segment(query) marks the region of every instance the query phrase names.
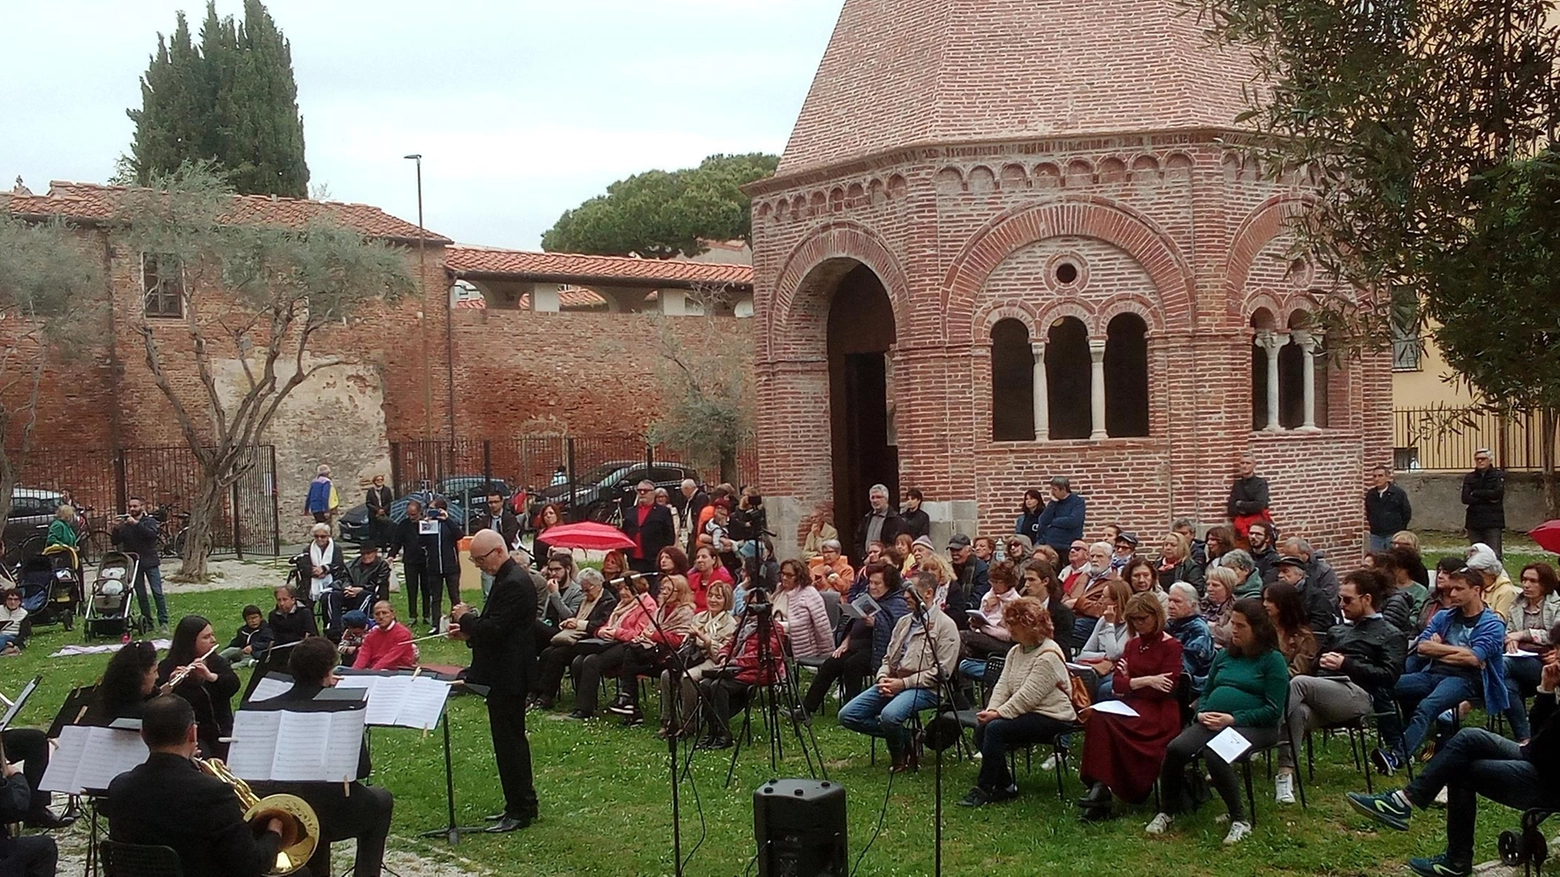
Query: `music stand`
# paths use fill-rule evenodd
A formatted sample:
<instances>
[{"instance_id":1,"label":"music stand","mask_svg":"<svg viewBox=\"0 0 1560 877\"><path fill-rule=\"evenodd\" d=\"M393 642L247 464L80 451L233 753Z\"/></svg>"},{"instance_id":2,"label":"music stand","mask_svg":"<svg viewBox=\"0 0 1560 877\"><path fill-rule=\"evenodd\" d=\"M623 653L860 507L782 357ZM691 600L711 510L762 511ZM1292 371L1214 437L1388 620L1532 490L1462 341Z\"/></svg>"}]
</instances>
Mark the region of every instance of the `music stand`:
<instances>
[{"instance_id":1,"label":"music stand","mask_svg":"<svg viewBox=\"0 0 1560 877\"><path fill-rule=\"evenodd\" d=\"M92 684L72 689L51 723L46 733L50 739L57 739L65 727L78 724L84 717L92 702L97 690L97 684Z\"/></svg>"},{"instance_id":2,"label":"music stand","mask_svg":"<svg viewBox=\"0 0 1560 877\"><path fill-rule=\"evenodd\" d=\"M444 763L446 780L447 814L447 823L446 827L420 832L418 836L424 838L437 838L443 836L451 846L459 843L461 833L486 833L486 826L458 826L456 818L454 796L449 715L446 708L440 710L440 722L443 726ZM485 699L491 690L489 686L476 685L461 680L451 683L452 693L456 684L462 689Z\"/></svg>"},{"instance_id":3,"label":"music stand","mask_svg":"<svg viewBox=\"0 0 1560 877\"><path fill-rule=\"evenodd\" d=\"M0 694L0 701L6 704L7 708L5 714L0 719L0 733L8 729L27 701L41 682L43 676L39 675L28 682L13 701Z\"/></svg>"}]
</instances>

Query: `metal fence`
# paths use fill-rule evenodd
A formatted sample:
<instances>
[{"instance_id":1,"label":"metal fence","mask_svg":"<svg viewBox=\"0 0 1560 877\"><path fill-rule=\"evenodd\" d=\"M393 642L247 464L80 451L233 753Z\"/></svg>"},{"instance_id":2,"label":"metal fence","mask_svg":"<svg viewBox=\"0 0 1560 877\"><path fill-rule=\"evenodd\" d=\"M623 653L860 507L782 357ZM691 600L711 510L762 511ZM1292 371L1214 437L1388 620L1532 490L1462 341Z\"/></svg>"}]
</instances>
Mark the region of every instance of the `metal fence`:
<instances>
[{"instance_id":1,"label":"metal fence","mask_svg":"<svg viewBox=\"0 0 1560 877\"><path fill-rule=\"evenodd\" d=\"M152 510L163 506L176 513L187 513L198 484L199 467L191 449L181 446L105 450L52 448L34 450L22 463L16 488L71 492L73 500L87 515L90 530L111 529L131 497L139 497ZM253 448L242 477L225 496L218 522L213 523L214 554L280 554L275 447L264 445Z\"/></svg>"},{"instance_id":2,"label":"metal fence","mask_svg":"<svg viewBox=\"0 0 1560 877\"><path fill-rule=\"evenodd\" d=\"M1486 447L1494 453L1496 466L1511 471L1541 471L1543 437L1540 416L1529 413L1504 415L1477 408L1403 408L1394 410L1394 463L1399 470L1460 471L1472 469L1474 452Z\"/></svg>"},{"instance_id":3,"label":"metal fence","mask_svg":"<svg viewBox=\"0 0 1560 877\"><path fill-rule=\"evenodd\" d=\"M512 492L522 488L528 496L560 500L570 521L589 518L606 491L615 490L622 477L645 478L665 484L691 477L702 484L712 485L721 482L720 460L673 447L653 445L642 435L596 435L588 436L528 436L493 439L419 440L391 443L391 480L396 496L418 491L432 491L456 497L485 490L488 484L500 479ZM746 447L738 452L736 486L758 483L757 453Z\"/></svg>"}]
</instances>

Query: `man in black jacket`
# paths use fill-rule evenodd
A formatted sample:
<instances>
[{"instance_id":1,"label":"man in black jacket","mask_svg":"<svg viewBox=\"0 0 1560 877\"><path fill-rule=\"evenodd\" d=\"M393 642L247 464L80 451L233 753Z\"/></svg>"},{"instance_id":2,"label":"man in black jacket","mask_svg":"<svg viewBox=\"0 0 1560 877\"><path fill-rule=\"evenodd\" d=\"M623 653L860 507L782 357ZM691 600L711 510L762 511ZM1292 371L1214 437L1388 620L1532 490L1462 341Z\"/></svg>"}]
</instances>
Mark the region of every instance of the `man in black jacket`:
<instances>
[{"instance_id":1,"label":"man in black jacket","mask_svg":"<svg viewBox=\"0 0 1560 877\"><path fill-rule=\"evenodd\" d=\"M989 565L974 555L971 539L966 534L956 533L949 540L947 548L956 579L950 586L946 603L947 611L961 631L968 625L967 609L979 608L982 600L990 588Z\"/></svg>"},{"instance_id":2,"label":"man in black jacket","mask_svg":"<svg viewBox=\"0 0 1560 877\"><path fill-rule=\"evenodd\" d=\"M433 612L433 587L427 581L427 558L420 536L421 522L423 509L420 501L413 499L408 501L406 508L406 518L394 525L388 548L388 560L395 561L399 555L402 562L402 579L407 595L409 611L408 628L415 630L422 619L427 619L431 625L437 621Z\"/></svg>"},{"instance_id":3,"label":"man in black jacket","mask_svg":"<svg viewBox=\"0 0 1560 877\"><path fill-rule=\"evenodd\" d=\"M354 877L376 877L380 875L393 812L394 797L387 789L363 784L372 771L367 741L360 741L357 778L354 782L256 783L257 794L285 793L297 795L307 802L319 817L320 841L308 863L310 873L330 874L330 843L353 839L357 842ZM301 643L293 649L288 666L294 682L288 691L271 699L250 704L250 709L288 709L299 704L312 702L323 689L336 686L337 651L326 639L317 637Z\"/></svg>"},{"instance_id":4,"label":"man in black jacket","mask_svg":"<svg viewBox=\"0 0 1560 877\"><path fill-rule=\"evenodd\" d=\"M656 571L656 560L661 550L675 543L675 529L670 507L656 504L654 500L655 484L648 480L643 480L635 487L635 503L623 511L622 533L635 542L635 547L628 552L629 565L635 572L650 573Z\"/></svg>"},{"instance_id":5,"label":"man in black jacket","mask_svg":"<svg viewBox=\"0 0 1560 877\"><path fill-rule=\"evenodd\" d=\"M897 536L904 531L904 521L890 504L888 488L882 484L874 484L869 491L870 511L864 516L856 531L854 543L855 554L851 556L858 560L866 556L868 543L881 542L886 546L892 546Z\"/></svg>"},{"instance_id":6,"label":"man in black jacket","mask_svg":"<svg viewBox=\"0 0 1560 877\"><path fill-rule=\"evenodd\" d=\"M486 508L476 513L473 518L472 532L483 529L492 529L503 537L505 544L512 548L516 546L521 528L521 522L513 512L505 507L504 497L501 493L493 492L486 496Z\"/></svg>"},{"instance_id":7,"label":"man in black jacket","mask_svg":"<svg viewBox=\"0 0 1560 877\"><path fill-rule=\"evenodd\" d=\"M1363 569L1347 574L1340 586L1340 601L1347 624L1334 626L1321 642L1318 676L1300 675L1290 679L1286 722L1290 736L1280 744L1279 772L1276 778L1276 801L1287 804L1294 802L1293 785L1294 756L1288 741L1302 742L1311 730L1358 720L1374 712L1377 700L1389 703L1393 688L1405 665L1407 644L1403 634L1384 619L1377 608L1387 582L1378 571Z\"/></svg>"},{"instance_id":8,"label":"man in black jacket","mask_svg":"<svg viewBox=\"0 0 1560 877\"><path fill-rule=\"evenodd\" d=\"M393 495L383 475L374 475L372 481L372 486L366 491L365 502L368 518L368 532L371 540L382 545L388 544L391 539L394 524L390 517Z\"/></svg>"},{"instance_id":9,"label":"man in black jacket","mask_svg":"<svg viewBox=\"0 0 1560 877\"><path fill-rule=\"evenodd\" d=\"M146 762L114 778L99 809L108 817L109 838L117 842L171 847L178 855L183 877L260 877L272 868L281 845L283 822L275 817L265 821L258 836L243 819L243 810L233 788L200 770L191 760L198 746L193 709L182 697L162 696L145 703L140 733L150 752Z\"/></svg>"},{"instance_id":10,"label":"man in black jacket","mask_svg":"<svg viewBox=\"0 0 1560 877\"><path fill-rule=\"evenodd\" d=\"M389 599L390 566L387 561L380 557L378 545L370 541L360 546L360 556L347 564L344 576L334 581L332 589L326 596L328 627L332 632L339 634L341 627L341 618L346 612L354 610L369 614L374 603Z\"/></svg>"},{"instance_id":11,"label":"man in black jacket","mask_svg":"<svg viewBox=\"0 0 1560 877\"><path fill-rule=\"evenodd\" d=\"M1248 455L1241 458L1237 466L1237 472L1229 493L1227 504L1227 514L1238 534L1245 538L1250 522L1257 520L1271 520L1269 509L1270 503L1269 481L1254 474L1255 462L1253 457Z\"/></svg>"},{"instance_id":12,"label":"man in black jacket","mask_svg":"<svg viewBox=\"0 0 1560 877\"><path fill-rule=\"evenodd\" d=\"M1372 469L1373 486L1365 492L1365 508L1368 526L1370 551L1374 553L1388 551L1391 547L1392 537L1395 533L1409 529L1412 517L1412 505L1405 490L1393 482L1391 469L1384 465L1378 465Z\"/></svg>"},{"instance_id":13,"label":"man in black jacket","mask_svg":"<svg viewBox=\"0 0 1560 877\"><path fill-rule=\"evenodd\" d=\"M466 534L449 513L447 501L441 498L430 501L430 506L418 526L418 537L425 559L424 587L432 592L432 612L428 617L430 635L438 633L439 620L442 615L443 595L447 592L452 606L460 602L460 569L458 557L458 542Z\"/></svg>"},{"instance_id":14,"label":"man in black jacket","mask_svg":"<svg viewBox=\"0 0 1560 877\"><path fill-rule=\"evenodd\" d=\"M152 614L146 591L149 585L155 604L159 629L165 632L168 626L168 610L163 592L160 570L160 552L158 544L159 521L146 511L143 500L133 496L127 503L127 518L112 530L111 541L120 550L137 557L137 571L133 584L142 618L150 620Z\"/></svg>"},{"instance_id":15,"label":"man in black jacket","mask_svg":"<svg viewBox=\"0 0 1560 877\"><path fill-rule=\"evenodd\" d=\"M9 828L11 823L34 820L39 810L49 813L55 827L69 824L37 804L34 799L41 797L45 805L48 799L48 793L37 794L16 763L25 760L28 768L32 768L33 754L20 759L21 752L7 751L0 761L0 874L10 877L55 877L58 853L55 840L45 835L11 835ZM48 745L43 732L33 732L42 744L42 759L47 760ZM12 732L6 731L8 739Z\"/></svg>"},{"instance_id":16,"label":"man in black jacket","mask_svg":"<svg viewBox=\"0 0 1560 877\"><path fill-rule=\"evenodd\" d=\"M1304 559L1292 556L1283 556L1276 562L1278 581L1292 585L1299 592L1305 608L1309 626L1318 637L1327 633L1337 621L1336 607L1321 590L1307 579L1307 564Z\"/></svg>"},{"instance_id":17,"label":"man in black jacket","mask_svg":"<svg viewBox=\"0 0 1560 877\"><path fill-rule=\"evenodd\" d=\"M1249 546L1247 552L1255 565L1255 569L1265 585L1271 584L1278 580L1276 567L1279 556L1272 543L1272 527L1265 522L1253 522L1248 529L1247 537Z\"/></svg>"},{"instance_id":18,"label":"man in black jacket","mask_svg":"<svg viewBox=\"0 0 1560 877\"><path fill-rule=\"evenodd\" d=\"M525 728L527 677L535 653L533 627L539 607L536 591L530 575L511 558L498 533L486 529L475 534L469 548L472 563L495 578L481 613L461 602L452 609L451 635L466 642L471 651L471 664L464 677L467 685L488 687L486 701L497 768L505 800L504 812L495 815L491 832L508 832L527 827L538 816L538 803L533 778L531 754Z\"/></svg>"},{"instance_id":19,"label":"man in black jacket","mask_svg":"<svg viewBox=\"0 0 1560 877\"><path fill-rule=\"evenodd\" d=\"M1475 469L1464 477L1461 490L1461 502L1466 506L1465 527L1470 544L1482 542L1490 546L1498 557L1502 556L1502 535L1506 524L1504 506L1504 472L1494 466L1490 450L1482 448L1475 452Z\"/></svg>"},{"instance_id":20,"label":"man in black jacket","mask_svg":"<svg viewBox=\"0 0 1560 877\"><path fill-rule=\"evenodd\" d=\"M1374 795L1349 793L1348 798L1353 808L1395 829L1406 830L1414 808L1427 809L1443 787L1447 790L1447 849L1434 857L1409 859L1409 869L1422 877L1465 877L1471 873L1478 797L1482 796L1515 810L1560 808L1560 652L1551 651L1544 659L1540 686L1530 718L1536 731L1525 747L1482 728L1462 728L1403 790ZM1560 627L1551 636L1560 637Z\"/></svg>"}]
</instances>

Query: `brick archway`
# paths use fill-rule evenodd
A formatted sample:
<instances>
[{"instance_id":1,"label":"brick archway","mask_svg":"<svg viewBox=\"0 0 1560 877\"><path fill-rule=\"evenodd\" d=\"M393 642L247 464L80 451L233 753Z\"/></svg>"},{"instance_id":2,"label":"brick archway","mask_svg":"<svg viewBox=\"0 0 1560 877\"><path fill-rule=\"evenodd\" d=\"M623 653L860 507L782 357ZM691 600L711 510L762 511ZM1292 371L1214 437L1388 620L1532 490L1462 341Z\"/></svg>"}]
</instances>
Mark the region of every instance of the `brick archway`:
<instances>
[{"instance_id":1,"label":"brick archway","mask_svg":"<svg viewBox=\"0 0 1560 877\"><path fill-rule=\"evenodd\" d=\"M1250 310L1246 287L1256 256L1284 230L1286 223L1303 212L1314 199L1309 196L1281 194L1272 196L1254 209L1240 224L1233 236L1225 269L1226 299L1230 315L1240 317Z\"/></svg>"},{"instance_id":2,"label":"brick archway","mask_svg":"<svg viewBox=\"0 0 1560 877\"><path fill-rule=\"evenodd\" d=\"M804 311L825 319L828 312L828 299L839 277L817 277L818 268L830 263L838 263L842 276L852 262L867 266L880 280L888 294L893 311L895 324L902 332L911 325L911 308L907 278L897 259L878 235L867 227L851 221L837 221L819 227L788 254L776 279L773 298L764 327L764 350L768 361L775 361L773 339L781 338L818 337L818 332L802 333L803 329L815 329L819 326L804 326L800 313Z\"/></svg>"},{"instance_id":3,"label":"brick archway","mask_svg":"<svg viewBox=\"0 0 1560 877\"><path fill-rule=\"evenodd\" d=\"M956 257L943 282L943 299L949 346L971 343L974 303L988 277L1004 260L1025 246L1059 236L1077 236L1095 238L1114 245L1135 259L1154 283L1168 326L1187 327L1194 325L1194 281L1191 270L1171 238L1144 215L1118 202L1098 196L1070 196L1057 201L1015 209L991 221L979 231Z\"/></svg>"}]
</instances>

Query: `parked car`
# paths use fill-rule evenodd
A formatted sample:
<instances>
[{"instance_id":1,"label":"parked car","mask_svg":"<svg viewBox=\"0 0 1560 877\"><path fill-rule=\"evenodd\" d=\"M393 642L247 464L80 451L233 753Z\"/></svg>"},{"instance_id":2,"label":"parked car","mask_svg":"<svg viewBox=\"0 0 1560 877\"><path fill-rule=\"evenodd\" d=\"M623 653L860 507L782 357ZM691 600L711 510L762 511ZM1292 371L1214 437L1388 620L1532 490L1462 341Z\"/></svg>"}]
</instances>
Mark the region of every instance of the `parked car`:
<instances>
[{"instance_id":1,"label":"parked car","mask_svg":"<svg viewBox=\"0 0 1560 877\"><path fill-rule=\"evenodd\" d=\"M58 491L14 487L11 496L11 506L2 536L5 557L9 563L20 562L23 549L30 540L37 539L37 549L41 551L48 528L63 498Z\"/></svg>"},{"instance_id":2,"label":"parked car","mask_svg":"<svg viewBox=\"0 0 1560 877\"><path fill-rule=\"evenodd\" d=\"M361 544L369 539L368 512L366 504L360 504L349 509L342 514L339 521L342 542L352 544ZM410 500L416 499L426 507L430 501L444 495L418 491L403 496L394 500L390 508L390 518L393 523L398 523L406 519L406 506ZM455 521L465 522L464 506L455 498L445 497L448 501L450 514Z\"/></svg>"},{"instance_id":3,"label":"parked car","mask_svg":"<svg viewBox=\"0 0 1560 877\"><path fill-rule=\"evenodd\" d=\"M609 522L617 521L623 506L633 501L633 491L638 482L647 479L675 494L684 479L699 481L694 469L677 462L659 461L647 466L644 461L619 461L604 462L578 477L572 492L568 484L552 486L537 493L531 502L526 524L528 528L534 526L536 516L545 504L559 504L564 520L570 522L586 521Z\"/></svg>"}]
</instances>

